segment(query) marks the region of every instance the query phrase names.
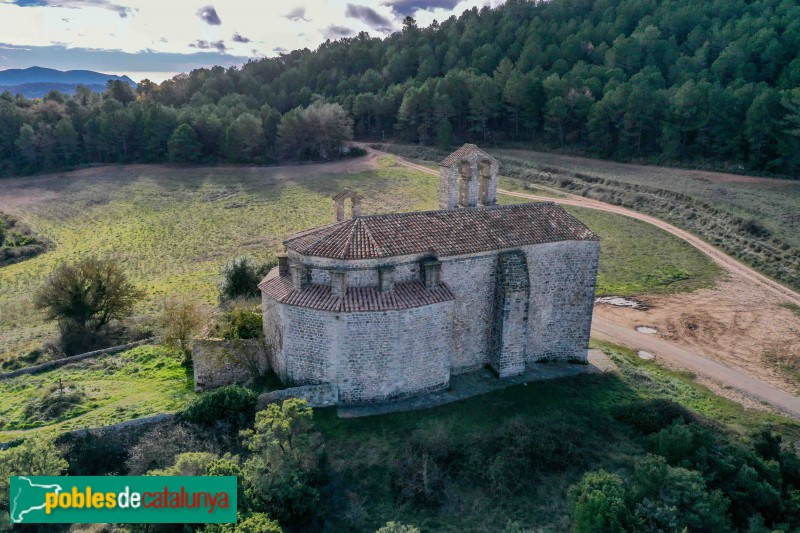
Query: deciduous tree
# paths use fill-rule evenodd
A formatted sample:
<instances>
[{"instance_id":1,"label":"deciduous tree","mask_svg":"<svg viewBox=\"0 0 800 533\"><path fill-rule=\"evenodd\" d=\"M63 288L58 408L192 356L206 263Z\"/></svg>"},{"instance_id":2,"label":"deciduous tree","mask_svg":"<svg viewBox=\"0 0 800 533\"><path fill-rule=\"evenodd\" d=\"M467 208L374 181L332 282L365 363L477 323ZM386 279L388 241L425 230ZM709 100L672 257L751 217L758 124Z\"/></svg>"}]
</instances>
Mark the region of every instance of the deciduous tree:
<instances>
[{"instance_id":1,"label":"deciduous tree","mask_svg":"<svg viewBox=\"0 0 800 533\"><path fill-rule=\"evenodd\" d=\"M62 339L70 349L85 348L92 344L103 330L113 320L125 318L132 313L134 305L144 294L126 275L117 263L113 260L88 257L73 263L64 263L57 267L34 295L34 306L44 312L45 319L58 321L62 331Z\"/></svg>"}]
</instances>

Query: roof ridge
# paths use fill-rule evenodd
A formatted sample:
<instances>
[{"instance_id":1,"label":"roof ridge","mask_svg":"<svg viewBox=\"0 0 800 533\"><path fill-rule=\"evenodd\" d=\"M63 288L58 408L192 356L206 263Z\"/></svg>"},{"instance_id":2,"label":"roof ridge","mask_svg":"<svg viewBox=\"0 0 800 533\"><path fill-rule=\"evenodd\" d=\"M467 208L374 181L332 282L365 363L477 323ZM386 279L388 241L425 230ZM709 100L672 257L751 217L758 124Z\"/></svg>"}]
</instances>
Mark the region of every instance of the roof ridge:
<instances>
[{"instance_id":1,"label":"roof ridge","mask_svg":"<svg viewBox=\"0 0 800 533\"><path fill-rule=\"evenodd\" d=\"M451 167L460 160L475 150L479 151L497 164L499 164L499 161L487 152L476 145L471 143L464 143L464 144L439 162L438 166L447 168Z\"/></svg>"},{"instance_id":2,"label":"roof ridge","mask_svg":"<svg viewBox=\"0 0 800 533\"><path fill-rule=\"evenodd\" d=\"M350 219L342 222L342 229L346 228L349 223L349 231L347 231L348 237L342 244L339 249L344 255L348 254L351 250L353 236L357 222L357 219ZM327 236L322 236L317 242L331 236L329 235ZM333 232L336 233L341 233L339 232Z\"/></svg>"},{"instance_id":3,"label":"roof ridge","mask_svg":"<svg viewBox=\"0 0 800 533\"><path fill-rule=\"evenodd\" d=\"M330 223L298 231L287 236L284 242L286 242L297 239L320 230L327 229L337 225L341 223L341 221L335 221Z\"/></svg>"},{"instance_id":4,"label":"roof ridge","mask_svg":"<svg viewBox=\"0 0 800 533\"><path fill-rule=\"evenodd\" d=\"M385 217L399 217L422 214L447 213L458 213L475 210L495 210L519 208L523 206L539 205L543 206L548 205L556 205L556 201L537 201L514 204L483 206L461 207L453 209L437 209L421 211L414 211L387 213L381 213L370 215L363 215L356 218L361 219L375 219Z\"/></svg>"},{"instance_id":5,"label":"roof ridge","mask_svg":"<svg viewBox=\"0 0 800 533\"><path fill-rule=\"evenodd\" d=\"M362 222L365 231L369 239L371 246L375 248L378 254L382 253L383 249L382 248L374 237L371 230L370 230L369 226L366 222ZM361 222L360 217L359 218L359 222Z\"/></svg>"},{"instance_id":6,"label":"roof ridge","mask_svg":"<svg viewBox=\"0 0 800 533\"><path fill-rule=\"evenodd\" d=\"M569 241L598 240L597 236L582 222L553 202L530 203L421 212L389 213L358 217L319 229L305 232L298 237L287 238L283 243L289 248L305 256L352 260L370 259L420 253L424 250L437 255L460 255L482 251L497 250L550 242Z\"/></svg>"}]
</instances>

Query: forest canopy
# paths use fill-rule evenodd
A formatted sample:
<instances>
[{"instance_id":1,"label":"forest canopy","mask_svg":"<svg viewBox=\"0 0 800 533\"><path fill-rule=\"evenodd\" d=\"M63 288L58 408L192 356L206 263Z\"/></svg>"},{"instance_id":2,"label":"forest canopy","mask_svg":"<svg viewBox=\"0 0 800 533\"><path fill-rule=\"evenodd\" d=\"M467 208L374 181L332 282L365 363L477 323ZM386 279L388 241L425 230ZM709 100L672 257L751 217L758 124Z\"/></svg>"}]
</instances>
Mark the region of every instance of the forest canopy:
<instances>
[{"instance_id":1,"label":"forest canopy","mask_svg":"<svg viewBox=\"0 0 800 533\"><path fill-rule=\"evenodd\" d=\"M69 97L55 92L38 101L4 93L0 99L0 173L31 172L97 162L217 161L268 162L290 157L321 158L330 156L331 139L299 134L298 126L316 116L328 117L337 132L349 124L338 109L318 107L335 104L352 117L355 136L364 139L394 136L403 141L444 146L467 141L491 145L514 142L594 153L602 157L716 165L783 174L795 174L800 164L800 8L794 0L718 0L700 3L689 0L557 0L544 2L512 0L497 8L473 9L424 29L407 17L403 29L382 40L365 34L274 57L251 61L241 67L198 69L157 84L143 80L134 91L122 83L111 82L103 96L84 89ZM308 140L308 146L293 146L295 138Z\"/></svg>"}]
</instances>

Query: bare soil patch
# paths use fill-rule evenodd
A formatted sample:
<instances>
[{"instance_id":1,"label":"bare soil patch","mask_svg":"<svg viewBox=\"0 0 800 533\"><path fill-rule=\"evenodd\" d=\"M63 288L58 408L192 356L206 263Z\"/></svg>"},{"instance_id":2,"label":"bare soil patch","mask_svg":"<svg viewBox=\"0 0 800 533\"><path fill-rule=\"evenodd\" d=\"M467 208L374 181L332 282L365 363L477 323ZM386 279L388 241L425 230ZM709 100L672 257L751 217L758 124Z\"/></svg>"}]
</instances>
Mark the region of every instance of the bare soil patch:
<instances>
[{"instance_id":1,"label":"bare soil patch","mask_svg":"<svg viewBox=\"0 0 800 533\"><path fill-rule=\"evenodd\" d=\"M732 273L729 279L712 289L701 289L693 292L668 295L655 295L644 298L648 306L646 311L606 305L595 306L595 313L616 323L635 328L644 323L656 330L659 337L712 358L729 366L743 370L752 376L772 385L794 393L800 392L800 384L793 369L800 363L800 318L784 306L782 301L765 292L763 287Z\"/></svg>"}]
</instances>

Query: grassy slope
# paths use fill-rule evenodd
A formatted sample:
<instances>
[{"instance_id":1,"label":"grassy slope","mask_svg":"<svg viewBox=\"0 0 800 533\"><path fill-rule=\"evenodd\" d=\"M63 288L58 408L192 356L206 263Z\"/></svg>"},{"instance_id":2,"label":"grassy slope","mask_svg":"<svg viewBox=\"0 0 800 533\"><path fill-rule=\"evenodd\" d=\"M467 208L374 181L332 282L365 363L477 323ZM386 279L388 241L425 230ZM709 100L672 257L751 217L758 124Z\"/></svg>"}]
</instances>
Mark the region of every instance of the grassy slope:
<instances>
[{"instance_id":1,"label":"grassy slope","mask_svg":"<svg viewBox=\"0 0 800 533\"><path fill-rule=\"evenodd\" d=\"M384 158L377 170L335 175L320 173L318 165L306 174L301 166L291 172L280 168L195 168L187 170L155 166L113 167L94 169L88 178L66 173L51 181L28 178L33 185L24 189L34 200L17 211L31 225L57 244L53 251L22 263L0 269L0 359L15 357L40 346L54 331L54 326L43 324L31 305L30 295L57 263L88 254L110 255L119 259L148 296L138 309L139 313L153 313L164 296L188 292L211 303L215 298L215 283L221 263L235 255L247 252L262 260L280 249L285 234L329 222L332 216L331 195L347 186L365 195L364 214L437 208L437 177L394 165L392 158ZM604 239L600 293L628 294L646 291L668 291L708 285L716 274L710 262L676 238L647 225L616 215L577 210L573 211ZM684 271L692 280L678 284L663 284L674 270ZM525 201L517 198L501 197L502 202Z\"/></svg>"},{"instance_id":2,"label":"grassy slope","mask_svg":"<svg viewBox=\"0 0 800 533\"><path fill-rule=\"evenodd\" d=\"M725 431L742 438L767 424L793 443L800 439L800 425L782 416L745 409L738 404L720 397L695 382L691 375L668 370L655 363L639 359L633 351L606 343L598 343L593 346L603 349L620 367L620 373L595 374L518 386L433 409L358 419L337 419L333 409L320 410L314 415L317 425L324 435L333 468L343 478L342 482L357 496L364 495L364 520L375 526L386 520L399 520L417 525L425 531L520 531L535 527L547 530L566 530L566 491L585 471L601 467L609 471L628 472L635 458L644 454L643 440L629 427L613 418L616 406L641 398L666 398L682 404L722 424ZM426 509L398 503L391 487L391 465L400 457L409 435L420 429L440 426L454 439L495 432L506 420L519 415L529 416L538 423L558 430L580 450L580 460L563 472L538 475L533 493L510 495L489 494L460 485L444 502L441 508Z\"/></svg>"},{"instance_id":3,"label":"grassy slope","mask_svg":"<svg viewBox=\"0 0 800 533\"><path fill-rule=\"evenodd\" d=\"M164 412L174 411L182 406L194 395L191 371L180 364L180 357L165 348L149 346L143 346L118 355L82 361L43 374L22 376L6 381L0 381L0 442L11 440L22 433L18 430L44 427L54 430L63 430L87 427L97 427ZM58 383L60 378L65 388L83 393L85 397L77 407L48 424L26 418L24 408L30 402L51 393Z\"/></svg>"},{"instance_id":4,"label":"grassy slope","mask_svg":"<svg viewBox=\"0 0 800 533\"><path fill-rule=\"evenodd\" d=\"M721 274L721 269L701 252L687 243L645 222L609 213L578 207L565 208L590 227L601 239L601 258L598 276L597 295L632 295L644 293L667 293L687 291L712 286L715 279Z\"/></svg>"}]
</instances>

